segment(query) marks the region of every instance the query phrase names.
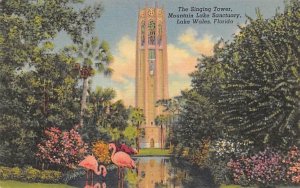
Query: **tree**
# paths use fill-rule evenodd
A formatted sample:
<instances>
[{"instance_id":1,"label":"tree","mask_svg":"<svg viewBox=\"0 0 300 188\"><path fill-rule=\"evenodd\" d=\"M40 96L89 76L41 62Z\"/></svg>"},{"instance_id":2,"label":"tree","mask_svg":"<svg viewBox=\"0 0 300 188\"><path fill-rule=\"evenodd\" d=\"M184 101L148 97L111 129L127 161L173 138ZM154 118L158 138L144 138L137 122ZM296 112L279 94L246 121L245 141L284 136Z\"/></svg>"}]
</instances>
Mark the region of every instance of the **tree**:
<instances>
[{"instance_id":1,"label":"tree","mask_svg":"<svg viewBox=\"0 0 300 188\"><path fill-rule=\"evenodd\" d=\"M137 150L139 151L140 146L139 145L139 138L141 134L140 125L141 127L141 125L145 120L144 114L142 109L138 108L132 108L130 114L129 119L133 125L135 125L137 130L136 141Z\"/></svg>"},{"instance_id":2,"label":"tree","mask_svg":"<svg viewBox=\"0 0 300 188\"><path fill-rule=\"evenodd\" d=\"M182 98L181 96L177 96L170 99L163 99L159 100L156 102L156 106L160 106L164 107L163 112L165 112L168 118L168 120L166 124L168 129L167 132L169 133L170 147L172 146L172 142L174 142L175 141L174 132L176 128L176 125L178 125L178 117L181 110L182 105Z\"/></svg>"},{"instance_id":3,"label":"tree","mask_svg":"<svg viewBox=\"0 0 300 188\"><path fill-rule=\"evenodd\" d=\"M264 19L258 10L257 14L258 18L256 20L249 18L250 23L246 26L242 28L240 33L236 35L232 43L226 44L219 54L221 60L226 73L226 77L223 90L219 93L219 101L218 105L224 115L224 122L232 133L241 135L254 141L258 147L264 147L268 145L285 148L288 145L296 144L300 134L300 86L300 68L299 59L300 55L299 48L300 40L299 35L300 23L299 25L300 3L297 1L291 1L291 4L286 7L284 13L275 15L272 19Z\"/></svg>"},{"instance_id":4,"label":"tree","mask_svg":"<svg viewBox=\"0 0 300 188\"><path fill-rule=\"evenodd\" d=\"M86 109L85 119L86 123L85 125L80 131L85 141L90 144L100 139L102 140L109 141L110 139L109 135L107 134L107 130L110 126L109 124L109 120L110 106L111 106L113 102L112 101L116 96L116 92L111 88L107 88L97 87L96 90L91 92L89 98L87 105L87 111Z\"/></svg>"},{"instance_id":5,"label":"tree","mask_svg":"<svg viewBox=\"0 0 300 188\"><path fill-rule=\"evenodd\" d=\"M218 136L219 123L217 117L217 113L215 105L210 102L207 98L199 94L193 90L189 91L182 91L182 97L184 101L181 112L179 115L179 127L175 133L179 143L185 147L189 148L193 150L197 150L202 144L203 140L211 139Z\"/></svg>"},{"instance_id":6,"label":"tree","mask_svg":"<svg viewBox=\"0 0 300 188\"><path fill-rule=\"evenodd\" d=\"M108 42L107 44L104 40L100 45L98 37L94 37L87 41L86 41L77 47L70 48L75 51L77 57L76 59L79 63L77 64L77 68L79 72L80 76L83 80L83 88L81 101L80 120L80 126L83 127L83 120L85 111L87 108L87 100L89 85L89 80L95 73L95 71L102 73L106 76L110 76L113 71L109 66L112 62L112 56L109 50Z\"/></svg>"},{"instance_id":7,"label":"tree","mask_svg":"<svg viewBox=\"0 0 300 188\"><path fill-rule=\"evenodd\" d=\"M34 162L34 156L32 151L36 151L36 144L40 139L43 129L53 123L56 125L67 127L72 125L76 118L72 114L76 112L76 90L73 86L76 78L72 73L72 58L65 53L61 52L57 53L53 50L53 45L51 41L59 32L65 31L70 35L74 42L78 42L82 41L83 35L87 34L92 30L96 18L100 17L101 6L87 7L80 9L74 9L73 6L80 1L69 0L57 1L52 0L46 1L14 1L2 0L0 3L0 24L0 73L1 77L0 82L1 97L0 102L0 109L1 113L0 120L0 132L1 138L0 150L5 152L0 159L1 163L6 165L23 164ZM67 122L62 122L65 117Z\"/></svg>"},{"instance_id":8,"label":"tree","mask_svg":"<svg viewBox=\"0 0 300 188\"><path fill-rule=\"evenodd\" d=\"M166 126L168 121L168 116L166 115L161 114L159 115L155 118L155 124L160 126L160 130L161 134L160 139L161 137L161 150L163 147L163 139L164 141L163 132L163 126L167 127Z\"/></svg>"}]
</instances>

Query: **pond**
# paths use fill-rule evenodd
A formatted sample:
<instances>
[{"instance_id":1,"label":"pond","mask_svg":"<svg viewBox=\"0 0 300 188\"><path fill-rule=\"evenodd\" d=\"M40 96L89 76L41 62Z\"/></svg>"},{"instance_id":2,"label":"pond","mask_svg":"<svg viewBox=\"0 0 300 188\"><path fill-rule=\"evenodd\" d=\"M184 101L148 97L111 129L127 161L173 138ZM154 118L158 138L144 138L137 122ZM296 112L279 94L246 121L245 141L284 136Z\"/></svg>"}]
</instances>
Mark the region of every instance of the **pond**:
<instances>
[{"instance_id":1,"label":"pond","mask_svg":"<svg viewBox=\"0 0 300 188\"><path fill-rule=\"evenodd\" d=\"M94 176L93 180L86 181L85 175L72 181L68 184L77 187L92 187L105 188L103 187L112 188L179 188L184 188L207 187L217 187L212 183L212 178L210 174L208 169L199 169L195 167L184 161L177 159L169 157L135 157L134 159L137 165L137 172L135 171L126 169L124 174L124 178L118 179L118 173L116 168L108 170L108 174L105 179L105 180L100 177Z\"/></svg>"}]
</instances>

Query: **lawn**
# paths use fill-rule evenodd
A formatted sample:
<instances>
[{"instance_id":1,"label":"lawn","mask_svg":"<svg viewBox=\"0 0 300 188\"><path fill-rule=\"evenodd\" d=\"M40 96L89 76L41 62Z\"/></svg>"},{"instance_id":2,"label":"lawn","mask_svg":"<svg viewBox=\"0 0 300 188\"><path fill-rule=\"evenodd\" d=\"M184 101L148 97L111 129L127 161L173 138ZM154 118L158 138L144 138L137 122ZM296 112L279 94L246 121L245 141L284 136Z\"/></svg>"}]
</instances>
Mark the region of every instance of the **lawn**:
<instances>
[{"instance_id":1,"label":"lawn","mask_svg":"<svg viewBox=\"0 0 300 188\"><path fill-rule=\"evenodd\" d=\"M74 188L72 187L67 185L59 184L53 184L35 183L26 183L17 181L7 180L1 180L0 183L0 188Z\"/></svg>"},{"instance_id":2,"label":"lawn","mask_svg":"<svg viewBox=\"0 0 300 188\"><path fill-rule=\"evenodd\" d=\"M167 149L151 148L146 148L144 149L140 149L138 156L161 156L170 155L169 150Z\"/></svg>"}]
</instances>

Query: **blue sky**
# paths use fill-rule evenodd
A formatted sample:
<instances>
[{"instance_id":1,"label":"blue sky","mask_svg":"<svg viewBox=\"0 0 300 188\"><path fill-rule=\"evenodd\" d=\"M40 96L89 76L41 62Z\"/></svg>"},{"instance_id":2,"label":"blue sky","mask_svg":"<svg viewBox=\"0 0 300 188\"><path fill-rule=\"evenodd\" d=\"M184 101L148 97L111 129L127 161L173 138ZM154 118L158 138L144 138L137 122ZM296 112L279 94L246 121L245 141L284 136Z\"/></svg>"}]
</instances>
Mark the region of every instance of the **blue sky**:
<instances>
[{"instance_id":1,"label":"blue sky","mask_svg":"<svg viewBox=\"0 0 300 188\"><path fill-rule=\"evenodd\" d=\"M196 60L201 54L212 55L212 47L215 42L222 37L226 40L231 40L238 31L237 24L244 25L246 20L245 14L255 19L255 9L259 8L265 18L269 18L273 16L278 8L281 13L284 8L284 0L184 0L158 0L159 7L163 7L165 11L167 24L168 45L169 87L170 96L178 95L182 89L189 88L190 80L188 73L192 72L196 64ZM102 40L106 40L110 45L114 58L114 62L112 67L115 71L111 78L105 78L99 74L93 77L92 88L99 86L106 87L112 87L117 91L118 99L123 99L127 105L134 105L135 47L135 43L138 9L146 6L151 7L155 6L155 1L133 0L87 0L85 4L93 5L95 3L102 3L104 10L102 15L96 22L96 28L93 35L98 37ZM169 13L180 13L177 8L181 6L188 8L193 7L205 8L222 7L231 8L232 13L241 14L241 17L233 20L233 24L186 24L188 25L177 24L177 19L167 17ZM71 41L62 32L55 40L58 47L64 46Z\"/></svg>"}]
</instances>

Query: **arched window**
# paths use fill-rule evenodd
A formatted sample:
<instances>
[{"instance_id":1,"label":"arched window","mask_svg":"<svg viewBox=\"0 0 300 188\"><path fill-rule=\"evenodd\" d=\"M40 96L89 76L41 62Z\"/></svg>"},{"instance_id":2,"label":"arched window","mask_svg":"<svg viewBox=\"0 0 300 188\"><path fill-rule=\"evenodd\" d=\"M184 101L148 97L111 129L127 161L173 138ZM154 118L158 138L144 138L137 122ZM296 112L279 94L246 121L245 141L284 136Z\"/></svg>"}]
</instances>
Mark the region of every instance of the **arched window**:
<instances>
[{"instance_id":1,"label":"arched window","mask_svg":"<svg viewBox=\"0 0 300 188\"><path fill-rule=\"evenodd\" d=\"M154 21L150 21L148 25L148 44L151 45L155 45L155 39L156 41L155 36L155 23Z\"/></svg>"},{"instance_id":2,"label":"arched window","mask_svg":"<svg viewBox=\"0 0 300 188\"><path fill-rule=\"evenodd\" d=\"M154 148L155 146L154 140L153 137L150 141L150 148Z\"/></svg>"},{"instance_id":3,"label":"arched window","mask_svg":"<svg viewBox=\"0 0 300 188\"><path fill-rule=\"evenodd\" d=\"M158 37L157 41L159 45L161 45L162 39L162 26L160 23L158 26Z\"/></svg>"},{"instance_id":4,"label":"arched window","mask_svg":"<svg viewBox=\"0 0 300 188\"><path fill-rule=\"evenodd\" d=\"M143 46L145 42L145 23L146 22L142 21L141 26L141 46Z\"/></svg>"}]
</instances>

